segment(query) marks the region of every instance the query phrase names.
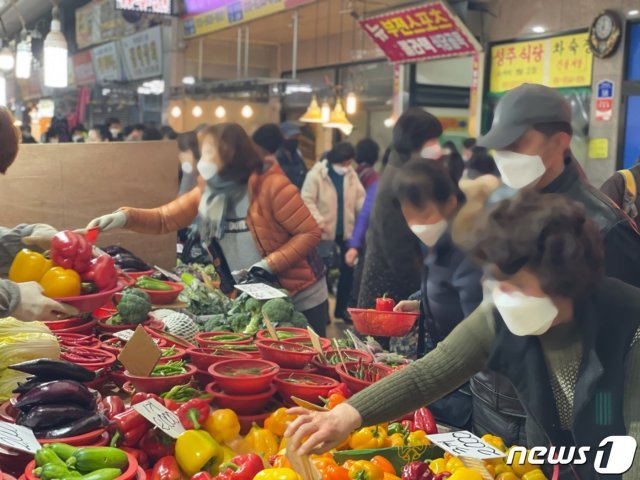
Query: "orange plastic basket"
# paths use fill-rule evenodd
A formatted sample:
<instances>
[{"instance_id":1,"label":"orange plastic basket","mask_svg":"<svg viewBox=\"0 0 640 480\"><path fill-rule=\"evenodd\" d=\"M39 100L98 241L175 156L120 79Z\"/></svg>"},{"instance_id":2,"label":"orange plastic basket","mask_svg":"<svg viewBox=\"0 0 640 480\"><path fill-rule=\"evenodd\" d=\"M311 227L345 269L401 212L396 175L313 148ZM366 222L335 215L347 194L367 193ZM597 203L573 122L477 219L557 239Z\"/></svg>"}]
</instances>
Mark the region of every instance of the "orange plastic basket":
<instances>
[{"instance_id":1,"label":"orange plastic basket","mask_svg":"<svg viewBox=\"0 0 640 480\"><path fill-rule=\"evenodd\" d=\"M408 334L416 321L418 314L411 313L389 312L378 311L371 309L348 309L356 329L361 334L366 335L388 337L399 337Z\"/></svg>"}]
</instances>

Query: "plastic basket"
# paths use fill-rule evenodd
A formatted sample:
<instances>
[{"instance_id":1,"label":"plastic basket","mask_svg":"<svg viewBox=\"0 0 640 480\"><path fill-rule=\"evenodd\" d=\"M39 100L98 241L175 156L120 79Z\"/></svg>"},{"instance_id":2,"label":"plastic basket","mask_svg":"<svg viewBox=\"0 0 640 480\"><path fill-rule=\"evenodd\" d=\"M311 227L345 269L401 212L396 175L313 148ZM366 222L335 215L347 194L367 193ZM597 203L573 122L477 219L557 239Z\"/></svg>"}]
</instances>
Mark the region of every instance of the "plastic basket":
<instances>
[{"instance_id":1,"label":"plastic basket","mask_svg":"<svg viewBox=\"0 0 640 480\"><path fill-rule=\"evenodd\" d=\"M407 335L415 323L418 315L413 313L385 312L368 309L348 309L356 329L360 333L364 335L387 337L399 337Z\"/></svg>"}]
</instances>

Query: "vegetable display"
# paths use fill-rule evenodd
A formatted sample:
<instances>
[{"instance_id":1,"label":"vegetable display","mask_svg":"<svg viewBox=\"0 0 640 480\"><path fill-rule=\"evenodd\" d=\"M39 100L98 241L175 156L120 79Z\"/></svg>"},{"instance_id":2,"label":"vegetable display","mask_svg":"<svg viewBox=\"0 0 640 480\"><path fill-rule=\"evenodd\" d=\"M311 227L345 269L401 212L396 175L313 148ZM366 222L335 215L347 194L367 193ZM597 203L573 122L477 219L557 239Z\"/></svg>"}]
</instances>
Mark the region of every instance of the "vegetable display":
<instances>
[{"instance_id":1,"label":"vegetable display","mask_svg":"<svg viewBox=\"0 0 640 480\"><path fill-rule=\"evenodd\" d=\"M116 306L117 313L109 318L106 323L112 325L127 324L136 325L143 323L147 318L152 307L149 297L146 293L139 289L133 288L128 288L123 292L121 297Z\"/></svg>"},{"instance_id":2,"label":"vegetable display","mask_svg":"<svg viewBox=\"0 0 640 480\"><path fill-rule=\"evenodd\" d=\"M129 465L129 459L126 453L120 449L108 447L97 447L77 448L70 445L56 443L45 445L35 454L35 463L36 467L31 473L42 480L60 480L67 479L90 480L113 480L121 475Z\"/></svg>"}]
</instances>

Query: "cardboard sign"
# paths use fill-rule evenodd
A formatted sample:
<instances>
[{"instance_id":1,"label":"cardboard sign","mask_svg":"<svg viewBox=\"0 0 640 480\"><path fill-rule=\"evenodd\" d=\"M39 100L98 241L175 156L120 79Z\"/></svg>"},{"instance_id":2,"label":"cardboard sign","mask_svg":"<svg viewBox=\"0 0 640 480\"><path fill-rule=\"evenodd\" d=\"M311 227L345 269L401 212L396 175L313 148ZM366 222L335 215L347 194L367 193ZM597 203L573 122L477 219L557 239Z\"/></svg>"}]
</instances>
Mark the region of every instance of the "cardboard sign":
<instances>
[{"instance_id":1,"label":"cardboard sign","mask_svg":"<svg viewBox=\"0 0 640 480\"><path fill-rule=\"evenodd\" d=\"M156 400L154 399L149 399L132 406L133 408L150 422L168 435L175 439L186 431L185 430L176 414L165 407Z\"/></svg>"},{"instance_id":2,"label":"cardboard sign","mask_svg":"<svg viewBox=\"0 0 640 480\"><path fill-rule=\"evenodd\" d=\"M263 313L263 320L266 327L270 335L273 340L279 340L277 333L270 320L267 314Z\"/></svg>"},{"instance_id":3,"label":"cardboard sign","mask_svg":"<svg viewBox=\"0 0 640 480\"><path fill-rule=\"evenodd\" d=\"M135 376L148 376L151 372L161 357L161 351L152 338L140 324L136 329L132 337L128 340L126 345L118 356L118 360L122 363L127 371Z\"/></svg>"},{"instance_id":4,"label":"cardboard sign","mask_svg":"<svg viewBox=\"0 0 640 480\"><path fill-rule=\"evenodd\" d=\"M37 452L41 447L31 430L25 427L5 422L0 422L0 445L2 445L17 450L33 454Z\"/></svg>"},{"instance_id":5,"label":"cardboard sign","mask_svg":"<svg viewBox=\"0 0 640 480\"><path fill-rule=\"evenodd\" d=\"M238 290L246 293L256 300L267 300L277 298L285 298L288 296L286 294L279 290L263 283L257 283L253 284L234 285L237 290Z\"/></svg>"},{"instance_id":6,"label":"cardboard sign","mask_svg":"<svg viewBox=\"0 0 640 480\"><path fill-rule=\"evenodd\" d=\"M470 432L466 431L456 431L451 433L428 435L429 440L447 452L454 456L481 460L498 458L502 458L506 456L503 452L482 440Z\"/></svg>"},{"instance_id":7,"label":"cardboard sign","mask_svg":"<svg viewBox=\"0 0 640 480\"><path fill-rule=\"evenodd\" d=\"M113 333L113 336L125 342L127 342L131 339L135 332L131 329L127 329L122 331Z\"/></svg>"}]
</instances>

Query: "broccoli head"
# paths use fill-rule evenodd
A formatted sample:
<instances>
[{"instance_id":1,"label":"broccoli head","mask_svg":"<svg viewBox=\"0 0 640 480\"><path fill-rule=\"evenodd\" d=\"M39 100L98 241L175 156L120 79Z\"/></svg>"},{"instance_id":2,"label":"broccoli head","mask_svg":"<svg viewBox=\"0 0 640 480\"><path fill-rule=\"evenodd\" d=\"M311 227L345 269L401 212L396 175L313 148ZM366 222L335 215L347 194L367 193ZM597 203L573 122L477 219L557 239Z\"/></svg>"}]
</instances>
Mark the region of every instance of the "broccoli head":
<instances>
[{"instance_id":1,"label":"broccoli head","mask_svg":"<svg viewBox=\"0 0 640 480\"><path fill-rule=\"evenodd\" d=\"M263 314L267 316L270 322L279 325L283 323L289 323L294 312L294 307L288 300L281 298L276 298L267 301L262 307Z\"/></svg>"},{"instance_id":2,"label":"broccoli head","mask_svg":"<svg viewBox=\"0 0 640 480\"><path fill-rule=\"evenodd\" d=\"M228 317L228 321L232 331L235 332L243 332L246 327L247 327L251 320L251 315L247 313L242 312L240 313L234 313Z\"/></svg>"},{"instance_id":3,"label":"broccoli head","mask_svg":"<svg viewBox=\"0 0 640 480\"><path fill-rule=\"evenodd\" d=\"M122 319L122 323L129 324L139 324L144 322L147 318L152 306L148 295L144 292L138 289L133 288L124 291L116 307L119 315Z\"/></svg>"},{"instance_id":4,"label":"broccoli head","mask_svg":"<svg viewBox=\"0 0 640 480\"><path fill-rule=\"evenodd\" d=\"M254 313L261 311L262 307L262 302L254 298L249 298L246 302L244 306L244 311L248 312L253 314Z\"/></svg>"},{"instance_id":5,"label":"broccoli head","mask_svg":"<svg viewBox=\"0 0 640 480\"><path fill-rule=\"evenodd\" d=\"M230 327L229 323L226 318L225 314L215 314L206 320L203 326L202 325L202 330L205 332L228 331Z\"/></svg>"},{"instance_id":6,"label":"broccoli head","mask_svg":"<svg viewBox=\"0 0 640 480\"><path fill-rule=\"evenodd\" d=\"M306 329L308 327L308 323L307 319L303 313L296 311L294 311L290 321L293 327Z\"/></svg>"}]
</instances>

